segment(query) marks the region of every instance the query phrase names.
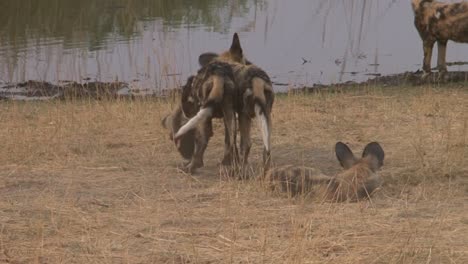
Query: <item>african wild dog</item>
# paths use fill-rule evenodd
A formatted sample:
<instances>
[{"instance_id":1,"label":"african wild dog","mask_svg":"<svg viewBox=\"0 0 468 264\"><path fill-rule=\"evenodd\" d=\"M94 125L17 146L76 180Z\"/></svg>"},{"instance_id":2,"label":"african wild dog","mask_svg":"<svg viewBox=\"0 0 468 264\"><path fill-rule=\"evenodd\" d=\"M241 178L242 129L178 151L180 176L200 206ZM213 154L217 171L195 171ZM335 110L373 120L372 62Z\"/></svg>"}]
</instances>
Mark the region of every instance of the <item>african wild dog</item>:
<instances>
[{"instance_id":1,"label":"african wild dog","mask_svg":"<svg viewBox=\"0 0 468 264\"><path fill-rule=\"evenodd\" d=\"M433 47L436 41L438 45L438 57L437 64L439 72L443 73L447 72L446 59L447 40L464 43L468 43L468 2L450 3L443 3L432 0L412 0L412 8L414 12L415 18L414 22L416 27L423 42L423 49L424 53L423 68L424 73L427 74L431 72L431 60Z\"/></svg>"},{"instance_id":2,"label":"african wild dog","mask_svg":"<svg viewBox=\"0 0 468 264\"><path fill-rule=\"evenodd\" d=\"M189 120L184 114L182 109L182 105L180 104L174 109L172 113L163 117L161 121L162 126L169 131L169 137L171 141L174 141L174 136L177 131ZM177 149L184 159L189 160L191 159L195 148L195 141L197 136L199 136L196 130L191 130L182 137L177 143ZM190 76L187 81L184 87L191 84L193 80L194 76ZM189 103L185 107L190 107Z\"/></svg>"},{"instance_id":3,"label":"african wild dog","mask_svg":"<svg viewBox=\"0 0 468 264\"><path fill-rule=\"evenodd\" d=\"M266 179L271 182L273 188L278 188L282 191L287 191L293 196L303 193L310 193L316 191L313 195L333 201L355 201L360 199L369 197L383 182L377 171L383 166L384 152L380 145L376 142L369 143L365 148L360 159L356 158L347 145L339 141L335 146L336 155L344 171L333 177L326 175L314 168L290 165L269 170L266 174Z\"/></svg>"},{"instance_id":4,"label":"african wild dog","mask_svg":"<svg viewBox=\"0 0 468 264\"><path fill-rule=\"evenodd\" d=\"M187 98L187 102L193 101L202 102L206 100L207 94L205 90L210 88L204 85L205 79L209 77L217 69L230 69L235 86L234 97L231 98L235 110L238 115L241 138L241 146L242 164L247 163L251 145L250 131L251 127L251 119L256 116L262 132L262 137L264 145L263 158L265 166L270 162L270 155L271 147L270 143L271 131L271 112L274 96L271 82L267 74L262 70L245 59L242 52L237 34L235 34L233 40L233 44L228 52L218 55L214 53L208 53L202 54L199 58L199 62L202 67L195 79L192 88L191 97ZM196 127L197 124L209 119L213 115L218 111L213 107L203 107L206 103L198 104L202 106L194 118L180 129L175 138ZM217 93L219 102L224 95L221 93ZM234 60L245 62L240 64Z\"/></svg>"},{"instance_id":5,"label":"african wild dog","mask_svg":"<svg viewBox=\"0 0 468 264\"><path fill-rule=\"evenodd\" d=\"M182 144L181 140L185 138L188 133L195 133L194 151L193 151L190 163L185 167L186 171L192 173L198 168L203 167L203 156L210 138L213 134L212 129L212 118L223 118L225 129L225 147L222 165L230 165L236 156L236 120L235 116L236 100L236 91L233 79L232 70L227 63L220 63L218 64L211 64L199 70L193 81L184 86L181 99L181 108L185 116L189 119L177 132L174 136L174 140L177 146Z\"/></svg>"},{"instance_id":6,"label":"african wild dog","mask_svg":"<svg viewBox=\"0 0 468 264\"><path fill-rule=\"evenodd\" d=\"M170 114L165 116L161 121L162 126L169 131L169 137L172 142L173 140L174 134L178 131L181 126L185 124L188 120L184 115L181 106L179 106ZM183 138L182 137L177 147L177 149L184 159L190 159L193 153L195 144L195 131L193 130L185 134Z\"/></svg>"},{"instance_id":7,"label":"african wild dog","mask_svg":"<svg viewBox=\"0 0 468 264\"><path fill-rule=\"evenodd\" d=\"M235 138L236 132L235 125L235 117L231 115L232 110L226 111L227 115L222 107L225 98L228 102L223 106L228 108L233 106L234 98L228 99L226 97L232 97L232 86L231 69L224 67L220 65L220 67L215 67L203 68L199 70L197 76L190 76L186 84L183 88L180 106L162 122L167 123L172 120L170 128L170 138L175 141L178 150L184 158L191 160L185 167L185 171L192 172L203 166L203 155L209 140L213 134L212 127L212 117L224 118L226 131L225 136L225 156L223 159L223 164L230 164L232 160L237 154L235 146ZM199 61L200 65L206 65L205 60L211 60L215 57L228 61L243 63L249 62L244 58L238 35L234 34L232 43L230 49L224 52L220 55L212 52L204 53L199 56ZM216 105L217 113L207 119L207 113L206 109L197 116L197 112L203 104L208 105ZM174 135L184 125L188 122L190 117L197 117L189 123L190 129L182 130L175 138ZM196 91L192 88L193 84L201 94L190 94ZM193 124L201 121L201 124ZM225 87L227 91L225 94Z\"/></svg>"}]
</instances>

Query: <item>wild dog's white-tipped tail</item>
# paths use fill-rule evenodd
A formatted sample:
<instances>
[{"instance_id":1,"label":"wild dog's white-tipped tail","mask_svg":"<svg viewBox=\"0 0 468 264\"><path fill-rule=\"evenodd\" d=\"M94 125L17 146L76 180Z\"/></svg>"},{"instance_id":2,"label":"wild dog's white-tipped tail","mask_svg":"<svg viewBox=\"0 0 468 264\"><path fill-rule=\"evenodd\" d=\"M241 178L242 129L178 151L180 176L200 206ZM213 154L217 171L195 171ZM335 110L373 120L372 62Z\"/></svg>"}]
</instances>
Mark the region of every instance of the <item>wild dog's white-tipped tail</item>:
<instances>
[{"instance_id":1,"label":"wild dog's white-tipped tail","mask_svg":"<svg viewBox=\"0 0 468 264\"><path fill-rule=\"evenodd\" d=\"M254 109L257 120L258 123L261 130L263 142L266 150L270 152L270 137L269 124L267 118L262 110L261 106L257 104L255 104Z\"/></svg>"},{"instance_id":2,"label":"wild dog's white-tipped tail","mask_svg":"<svg viewBox=\"0 0 468 264\"><path fill-rule=\"evenodd\" d=\"M199 112L184 125L179 129L174 138L176 140L189 131L197 126L199 123L204 121L212 115L213 111L214 110L210 107L206 108L203 108L199 110Z\"/></svg>"}]
</instances>

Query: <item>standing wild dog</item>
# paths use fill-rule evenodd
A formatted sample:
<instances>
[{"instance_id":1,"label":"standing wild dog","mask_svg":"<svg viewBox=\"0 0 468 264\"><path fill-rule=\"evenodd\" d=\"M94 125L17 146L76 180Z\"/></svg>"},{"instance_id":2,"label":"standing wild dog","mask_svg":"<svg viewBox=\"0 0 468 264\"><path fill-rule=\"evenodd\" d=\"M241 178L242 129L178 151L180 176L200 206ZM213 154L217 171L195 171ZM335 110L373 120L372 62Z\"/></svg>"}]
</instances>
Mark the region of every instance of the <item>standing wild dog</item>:
<instances>
[{"instance_id":1,"label":"standing wild dog","mask_svg":"<svg viewBox=\"0 0 468 264\"><path fill-rule=\"evenodd\" d=\"M212 67L199 70L197 78L199 79L195 80L195 76L190 76L183 88L181 102L180 106L162 120L163 126L170 131L170 139L175 141L178 150L185 159L190 159L189 163L185 165L185 169L189 172L194 172L195 169L203 166L203 155L209 140L213 134L211 118L207 118L203 117L206 113L197 117L198 120L202 119L206 119L195 127L187 130L181 134L174 138L176 132L189 121L189 117L194 117L206 98L194 101L202 97L207 96L208 90L213 91L212 98L219 96L224 97L224 81L229 87L233 79L229 77L232 70L221 67ZM235 32L230 49L219 54L211 52L200 54L199 59L200 65L205 65L207 60L211 60L216 57L224 61L236 62L244 64L250 62L244 58L238 35ZM234 138L236 132L234 127L234 131L226 132L226 145L225 156L223 159L223 164L229 164L232 153L226 150L233 147L235 151L235 138L230 140L229 134L233 134ZM207 104L218 104L218 111L214 117L224 118L224 112L220 110L219 106L222 100L205 102ZM200 94L191 95L193 85L203 92ZM226 129L232 128L232 122L226 120L230 125ZM227 107L235 101L233 100L225 106ZM229 116L232 111L228 111L227 119ZM233 90L228 87L228 91ZM192 120L192 123L197 120Z\"/></svg>"},{"instance_id":2,"label":"standing wild dog","mask_svg":"<svg viewBox=\"0 0 468 264\"><path fill-rule=\"evenodd\" d=\"M174 136L177 131L189 120L184 114L182 109L182 105L180 104L175 108L171 114L165 116L161 121L162 126L169 131L169 137L171 141L174 141ZM177 149L184 159L189 160L192 158L193 153L195 149L195 145L196 137L200 137L199 136L196 130L191 130L182 137L180 139L177 143ZM182 87L185 87L192 84L194 76L190 76L187 81L187 83ZM187 103L185 107L195 107ZM208 137L212 135L212 130L211 133L208 133ZM212 127L207 127L209 131Z\"/></svg>"},{"instance_id":3,"label":"standing wild dog","mask_svg":"<svg viewBox=\"0 0 468 264\"><path fill-rule=\"evenodd\" d=\"M347 145L339 141L335 146L336 157L345 170L333 177L325 175L315 168L311 168L300 166L294 166L290 165L273 169L267 172L266 179L272 182L274 188L278 187L280 190L290 192L292 196L302 193L316 192L315 195L323 197L328 200L335 201L355 201L360 199L369 197L383 182L377 171L383 166L384 152L380 145L376 142L371 142L365 147L361 158L357 159Z\"/></svg>"},{"instance_id":4,"label":"standing wild dog","mask_svg":"<svg viewBox=\"0 0 468 264\"><path fill-rule=\"evenodd\" d=\"M424 73L427 74L431 72L431 60L433 47L436 41L438 45L438 57L437 64L439 72L443 73L447 72L446 59L447 40L464 43L468 43L468 2L452 3L443 3L432 0L412 0L412 8L414 12L415 18L414 22L416 27L423 42L423 49L424 53L423 68Z\"/></svg>"},{"instance_id":5,"label":"standing wild dog","mask_svg":"<svg viewBox=\"0 0 468 264\"><path fill-rule=\"evenodd\" d=\"M176 135L176 139L210 118L224 115L218 112L216 105L209 105L205 103L209 91L210 96L215 95L218 102L223 101L226 105L231 99L231 104L238 115L241 140L240 146L243 164L247 162L251 146L251 136L250 134L252 118L256 117L262 132L262 137L264 145L263 159L266 166L270 161L270 156L271 146L270 142L271 134L271 112L274 99L274 95L271 82L267 74L257 66L253 65L246 65L238 63L230 63L220 60L216 57L211 61L207 62L196 76L189 96L182 99L182 106L188 103L195 102L201 106L197 111L196 115L179 130ZM221 74L215 74L215 69L224 73L224 77L228 78L231 77L235 85L234 91L229 94L224 94L219 92L215 94L210 90L210 86L205 84L206 80L212 76L220 76ZM183 108L187 116L192 116L195 114L187 112ZM226 71L230 71L229 75Z\"/></svg>"},{"instance_id":6,"label":"standing wild dog","mask_svg":"<svg viewBox=\"0 0 468 264\"><path fill-rule=\"evenodd\" d=\"M210 138L213 134L212 129L212 118L223 118L225 129L225 147L222 165L230 165L237 154L236 149L236 120L235 116L236 102L236 91L231 67L225 63L213 63L201 68L193 79L184 86L181 99L181 108L184 115L189 119L183 126L182 125L174 136L177 147L182 144L181 140L187 137L187 133L194 133L195 137L194 148L190 163L185 167L188 172L192 173L198 168L203 167L203 156Z\"/></svg>"},{"instance_id":7,"label":"standing wild dog","mask_svg":"<svg viewBox=\"0 0 468 264\"><path fill-rule=\"evenodd\" d=\"M251 147L251 122L252 118L256 117L260 128L262 132L262 138L264 145L263 157L264 165L268 166L271 160L271 145L270 141L271 135L271 113L274 100L274 95L271 81L268 75L260 68L245 58L237 32L233 37L233 41L229 50L218 55L212 52L204 53L199 56L199 63L202 68L214 62L226 62L230 64L233 70L234 79L236 86L238 99L236 98L238 105L237 110L241 140L240 145L242 160L242 164L246 164Z\"/></svg>"},{"instance_id":8,"label":"standing wild dog","mask_svg":"<svg viewBox=\"0 0 468 264\"><path fill-rule=\"evenodd\" d=\"M202 91L212 91L206 81L212 76L225 77L227 82L230 82L229 77L233 78L235 86L234 96L231 98L235 111L238 115L241 138L241 151L243 164L247 162L251 146L250 130L251 128L251 119L256 116L262 132L262 137L264 144L263 160L266 165L270 162L270 155L271 147L270 143L271 131L271 112L274 96L271 82L267 74L262 70L247 60L244 56L237 33L233 35L233 41L229 50L218 55L218 54L211 52L200 55L199 62L202 68L198 73L191 87L191 92L186 91L182 97L182 106L188 105L190 109L183 108L186 115L193 118L180 129L176 135L176 139L191 130L202 124L203 127L204 120L211 120L211 117L220 117L224 114L217 112L214 106L210 107L203 103L206 99L208 93ZM228 164L226 157L233 157L232 154L238 154L235 146L236 130L232 139L234 142L234 151L223 159L223 164ZM225 98L223 98L227 95L219 92L215 94L218 98L217 101L229 101L229 95ZM194 112L193 105L198 105L197 113ZM195 145L204 145L202 142ZM229 139L225 137L226 142Z\"/></svg>"},{"instance_id":9,"label":"standing wild dog","mask_svg":"<svg viewBox=\"0 0 468 264\"><path fill-rule=\"evenodd\" d=\"M233 70L236 87L238 91L238 97L239 107L237 112L238 114L240 134L240 147L242 160L242 164L248 163L248 157L251 147L251 127L252 119L255 117L260 128L264 147L263 150L263 162L265 167L269 166L271 159L271 135L272 125L271 114L274 101L274 94L271 81L268 75L260 68L252 64L248 65L242 65L234 62L231 66Z\"/></svg>"},{"instance_id":10,"label":"standing wild dog","mask_svg":"<svg viewBox=\"0 0 468 264\"><path fill-rule=\"evenodd\" d=\"M170 114L165 116L161 121L162 126L169 131L169 137L171 141L173 141L174 135L180 128L184 124L189 120L184 116L181 106L180 105ZM179 144L177 145L177 149L184 159L191 159L195 146L195 129L186 133L182 139L181 137Z\"/></svg>"}]
</instances>

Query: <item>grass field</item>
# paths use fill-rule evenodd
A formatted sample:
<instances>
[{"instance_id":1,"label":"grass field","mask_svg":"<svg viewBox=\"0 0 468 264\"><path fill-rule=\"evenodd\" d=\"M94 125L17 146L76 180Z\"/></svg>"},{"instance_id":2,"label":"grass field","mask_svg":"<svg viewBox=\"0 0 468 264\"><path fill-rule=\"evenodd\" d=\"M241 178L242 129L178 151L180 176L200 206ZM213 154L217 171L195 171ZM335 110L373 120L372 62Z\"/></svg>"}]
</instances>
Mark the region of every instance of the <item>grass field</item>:
<instances>
[{"instance_id":1,"label":"grass field","mask_svg":"<svg viewBox=\"0 0 468 264\"><path fill-rule=\"evenodd\" d=\"M187 175L177 169L182 161L159 121L175 104L169 100L16 102L0 102L0 263L430 263L468 263L468 89L461 86L427 87L380 88L366 87L348 91L278 95L273 108L273 157L275 164L304 164L318 168L329 174L338 173L340 168L333 152L335 141L345 141L359 155L367 142L378 140L386 152L385 163L381 173L385 181L383 188L369 201L354 203L320 203L309 197L289 198L282 194L270 192L261 181L254 177L244 180L230 178L218 167L222 154L223 131L218 120L205 157L205 167L195 175ZM256 127L251 154L252 174L261 158L261 140Z\"/></svg>"}]
</instances>

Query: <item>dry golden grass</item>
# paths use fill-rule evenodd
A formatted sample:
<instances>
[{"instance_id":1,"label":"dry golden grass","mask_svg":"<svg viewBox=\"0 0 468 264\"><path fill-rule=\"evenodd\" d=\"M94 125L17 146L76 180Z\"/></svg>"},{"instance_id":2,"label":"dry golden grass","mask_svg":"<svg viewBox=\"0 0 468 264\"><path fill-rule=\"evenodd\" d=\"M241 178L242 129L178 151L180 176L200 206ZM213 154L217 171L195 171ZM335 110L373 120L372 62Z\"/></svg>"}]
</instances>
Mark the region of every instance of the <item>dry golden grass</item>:
<instances>
[{"instance_id":1,"label":"dry golden grass","mask_svg":"<svg viewBox=\"0 0 468 264\"><path fill-rule=\"evenodd\" d=\"M377 88L368 87L345 92L302 95L277 96L273 112L273 151L275 164L308 164L331 174L340 171L332 149L337 140L347 142L358 154L369 141L378 140L386 152L385 164L381 173L386 183L371 201L338 204L320 203L306 197L291 199L270 191L257 179L241 180L228 178L217 166L221 156L223 131L218 122L205 157L205 167L192 177L177 170L181 159L160 125L160 118L174 106L169 102L155 100L54 102L1 102L0 107L0 245L0 262L17 263L468 263L468 186L468 89L455 87ZM253 170L261 158L259 131L255 129L251 161Z\"/></svg>"}]
</instances>

